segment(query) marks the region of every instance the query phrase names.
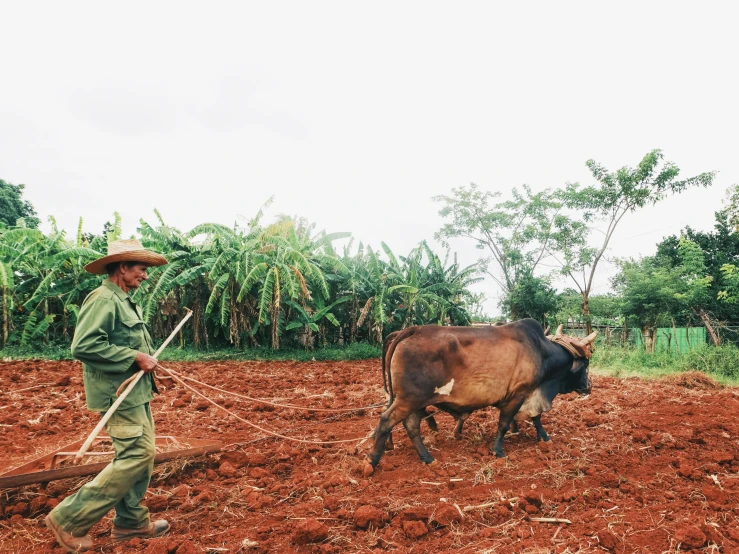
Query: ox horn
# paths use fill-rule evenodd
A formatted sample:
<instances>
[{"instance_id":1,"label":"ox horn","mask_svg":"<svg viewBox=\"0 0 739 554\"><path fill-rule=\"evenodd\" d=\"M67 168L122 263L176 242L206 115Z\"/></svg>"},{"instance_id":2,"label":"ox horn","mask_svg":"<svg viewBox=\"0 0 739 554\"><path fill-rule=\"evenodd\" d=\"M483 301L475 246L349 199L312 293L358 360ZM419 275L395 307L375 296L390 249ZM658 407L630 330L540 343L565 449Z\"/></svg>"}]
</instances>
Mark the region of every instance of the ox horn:
<instances>
[{"instance_id":1,"label":"ox horn","mask_svg":"<svg viewBox=\"0 0 739 554\"><path fill-rule=\"evenodd\" d=\"M594 331L583 339L581 343L586 344L592 343L595 339L597 337L598 333L597 331Z\"/></svg>"},{"instance_id":2,"label":"ox horn","mask_svg":"<svg viewBox=\"0 0 739 554\"><path fill-rule=\"evenodd\" d=\"M555 334L556 335L561 335L563 330L564 326L565 325L561 324L557 327Z\"/></svg>"},{"instance_id":3,"label":"ox horn","mask_svg":"<svg viewBox=\"0 0 739 554\"><path fill-rule=\"evenodd\" d=\"M544 334L545 336L549 336L550 332L550 328L548 325L544 330Z\"/></svg>"}]
</instances>

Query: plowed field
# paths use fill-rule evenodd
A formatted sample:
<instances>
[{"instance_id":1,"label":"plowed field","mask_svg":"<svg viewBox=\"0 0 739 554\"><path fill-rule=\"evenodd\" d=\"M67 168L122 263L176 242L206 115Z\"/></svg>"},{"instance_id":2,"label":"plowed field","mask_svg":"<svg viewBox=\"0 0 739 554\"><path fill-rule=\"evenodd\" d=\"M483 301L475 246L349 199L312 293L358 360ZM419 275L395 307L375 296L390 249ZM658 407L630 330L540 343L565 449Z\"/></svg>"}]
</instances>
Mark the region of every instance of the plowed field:
<instances>
[{"instance_id":1,"label":"plowed field","mask_svg":"<svg viewBox=\"0 0 739 554\"><path fill-rule=\"evenodd\" d=\"M542 420L553 442L537 444L533 426L524 423L519 434L505 438L506 459L495 459L488 450L496 428L498 412L494 408L474 413L465 425L463 440L454 440L452 417L438 414L439 433L422 426L423 439L439 462L435 467L421 464L401 425L394 433L396 448L386 453L371 478L361 476L362 461L371 441L355 447L376 424L380 409L337 414L273 407L202 389L215 400L254 424L297 439L326 441L357 438L354 442L320 445L274 438L238 421L176 384L152 403L158 434L221 440L223 453L157 466L146 501L155 516L172 521L171 534L158 540L115 543L109 538L110 515L92 529L97 552L199 553L204 552L486 552L535 554L553 552L739 552L739 392L690 374L679 378L649 381L594 376L591 396L561 395ZM80 364L71 362L27 361L0 363L0 473L87 436L100 417L85 410ZM328 408L362 408L383 401L378 359L359 362L215 362L166 364L184 374L227 390L276 402ZM61 552L42 523L46 513L84 481L78 478L0 491L0 552Z\"/></svg>"}]
</instances>

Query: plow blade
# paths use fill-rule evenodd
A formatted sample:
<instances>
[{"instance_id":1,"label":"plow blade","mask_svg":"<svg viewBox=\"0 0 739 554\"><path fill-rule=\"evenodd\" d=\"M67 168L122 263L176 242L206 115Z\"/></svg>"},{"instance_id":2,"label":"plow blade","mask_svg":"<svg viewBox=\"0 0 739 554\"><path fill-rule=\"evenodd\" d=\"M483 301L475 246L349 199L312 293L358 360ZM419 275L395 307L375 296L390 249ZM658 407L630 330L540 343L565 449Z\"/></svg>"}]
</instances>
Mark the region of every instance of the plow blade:
<instances>
[{"instance_id":1,"label":"plow blade","mask_svg":"<svg viewBox=\"0 0 739 554\"><path fill-rule=\"evenodd\" d=\"M54 480L91 475L99 472L108 464L114 453L110 451L104 452L86 452L85 457L107 457L106 461L73 466L58 467L65 459L74 457L79 449L85 441L80 440L65 446L57 452L53 452L20 466L0 475L0 489L13 488L31 484L44 483ZM219 441L195 439L184 439L171 436L157 436L154 441L157 447L174 445L175 449L157 453L154 460L155 464L169 461L180 458L193 457L220 451L222 445ZM110 442L109 437L102 436L97 438L94 444Z\"/></svg>"}]
</instances>

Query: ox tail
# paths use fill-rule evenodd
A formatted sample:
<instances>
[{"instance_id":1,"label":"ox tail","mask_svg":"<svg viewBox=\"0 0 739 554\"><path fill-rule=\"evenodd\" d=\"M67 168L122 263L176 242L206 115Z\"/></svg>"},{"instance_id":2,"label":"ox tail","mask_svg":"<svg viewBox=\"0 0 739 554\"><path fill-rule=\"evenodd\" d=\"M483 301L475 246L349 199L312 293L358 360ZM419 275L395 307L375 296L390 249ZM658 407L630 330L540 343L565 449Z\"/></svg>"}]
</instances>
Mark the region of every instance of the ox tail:
<instances>
[{"instance_id":1,"label":"ox tail","mask_svg":"<svg viewBox=\"0 0 739 554\"><path fill-rule=\"evenodd\" d=\"M385 378L385 361L387 358L387 387L386 391L389 395L389 406L394 402L394 393L392 384L391 361L398 344L404 340L414 335L418 329L417 327L412 327L407 329L399 331L396 337L392 340L388 346L386 354L383 354L383 378Z\"/></svg>"},{"instance_id":2,"label":"ox tail","mask_svg":"<svg viewBox=\"0 0 739 554\"><path fill-rule=\"evenodd\" d=\"M400 332L393 332L388 335L385 339L383 343L382 354L382 361L381 359L382 368L383 388L389 400L389 393L386 375L386 358L387 352L391 343L392 343L399 333Z\"/></svg>"}]
</instances>

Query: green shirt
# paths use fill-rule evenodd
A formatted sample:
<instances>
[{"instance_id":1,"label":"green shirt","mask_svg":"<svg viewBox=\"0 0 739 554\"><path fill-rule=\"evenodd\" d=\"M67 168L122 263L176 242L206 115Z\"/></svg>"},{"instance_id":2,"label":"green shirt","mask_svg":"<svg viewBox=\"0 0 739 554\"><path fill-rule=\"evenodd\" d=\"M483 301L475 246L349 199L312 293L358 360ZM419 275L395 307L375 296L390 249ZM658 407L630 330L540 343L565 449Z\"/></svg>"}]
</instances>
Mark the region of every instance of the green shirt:
<instances>
[{"instance_id":1,"label":"green shirt","mask_svg":"<svg viewBox=\"0 0 739 554\"><path fill-rule=\"evenodd\" d=\"M143 320L141 310L122 289L106 278L100 287L89 294L83 303L79 315L71 349L72 355L83 363L83 376L88 410L105 412L117 398L116 390L126 380L140 369L134 362L138 351L150 354L155 353L150 335ZM120 405L119 409L127 409L149 402L157 391L151 373L141 377L134 388Z\"/></svg>"}]
</instances>

